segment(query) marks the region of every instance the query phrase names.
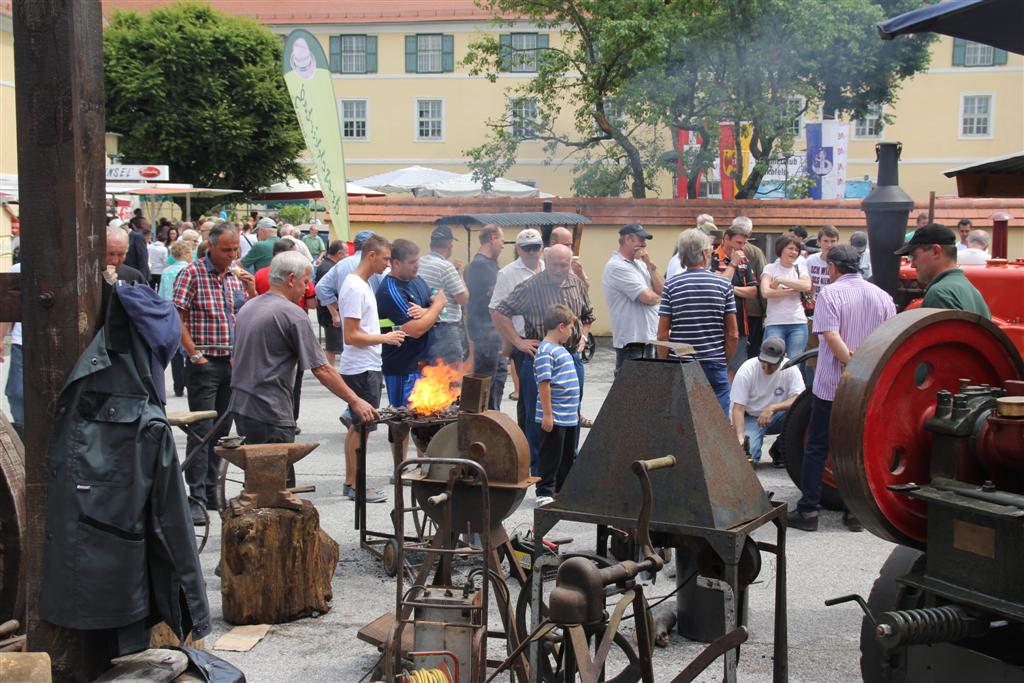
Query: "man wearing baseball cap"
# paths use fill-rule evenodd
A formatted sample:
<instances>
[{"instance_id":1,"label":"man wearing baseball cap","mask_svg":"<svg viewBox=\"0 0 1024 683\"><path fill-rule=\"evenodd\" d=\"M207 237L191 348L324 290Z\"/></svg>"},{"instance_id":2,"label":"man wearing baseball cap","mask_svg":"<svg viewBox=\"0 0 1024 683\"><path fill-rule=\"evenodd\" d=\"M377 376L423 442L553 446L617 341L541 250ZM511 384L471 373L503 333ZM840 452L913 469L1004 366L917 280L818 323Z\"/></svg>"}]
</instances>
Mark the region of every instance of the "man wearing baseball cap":
<instances>
[{"instance_id":1,"label":"man wearing baseball cap","mask_svg":"<svg viewBox=\"0 0 1024 683\"><path fill-rule=\"evenodd\" d=\"M347 276L353 272L360 263L362 246L368 238L374 236L373 231L365 230L357 233L354 238L355 253L342 259L327 272L322 278L318 278L315 291L320 306L327 307L338 302L338 295ZM367 282L375 294L383 278L390 271L389 267L383 274L372 274ZM334 326L340 328L341 322L340 317L333 321Z\"/></svg>"},{"instance_id":2,"label":"man wearing baseball cap","mask_svg":"<svg viewBox=\"0 0 1024 683\"><path fill-rule=\"evenodd\" d=\"M974 313L991 320L991 314L985 300L957 265L957 238L951 230L939 224L932 223L917 229L905 245L896 251L897 255L906 255L917 272L919 282L927 286L921 307L962 310Z\"/></svg>"},{"instance_id":3,"label":"man wearing baseball cap","mask_svg":"<svg viewBox=\"0 0 1024 683\"><path fill-rule=\"evenodd\" d=\"M440 224L431 233L429 252L420 258L418 275L431 290L444 292L447 302L431 332L426 356L431 360L439 358L449 365L459 367L466 356L466 336L461 307L469 302L469 293L462 276L464 266L460 261L451 262L455 238L449 226Z\"/></svg>"},{"instance_id":4,"label":"man wearing baseball cap","mask_svg":"<svg viewBox=\"0 0 1024 683\"><path fill-rule=\"evenodd\" d=\"M805 387L799 368L795 366L780 370L785 360L785 343L780 337L769 337L763 340L758 357L749 359L742 364L735 375L730 394L732 423L739 442L749 439L749 455L754 464L760 461L763 440L765 435L780 434L785 416L797 397L804 391Z\"/></svg>"},{"instance_id":5,"label":"man wearing baseball cap","mask_svg":"<svg viewBox=\"0 0 1024 683\"><path fill-rule=\"evenodd\" d=\"M804 449L800 486L802 494L796 509L789 513L788 526L807 531L817 531L823 473L829 449L829 423L832 405L843 370L860 344L883 322L897 314L891 295L867 281L860 275L860 255L853 245L838 245L830 249L826 257L832 282L821 290L815 305L813 332L819 336L819 352L812 390L812 399L808 441ZM862 526L856 518L845 511L842 522L850 531L862 531Z\"/></svg>"},{"instance_id":6,"label":"man wearing baseball cap","mask_svg":"<svg viewBox=\"0 0 1024 683\"><path fill-rule=\"evenodd\" d=\"M619 371L625 359L654 358L654 346L644 343L657 339L658 309L665 280L651 259L646 248L646 241L654 237L641 224L627 224L619 230L618 249L613 252L604 269L602 281L612 326L612 340L616 355L615 374Z\"/></svg>"},{"instance_id":7,"label":"man wearing baseball cap","mask_svg":"<svg viewBox=\"0 0 1024 683\"><path fill-rule=\"evenodd\" d=\"M273 256L273 244L279 239L277 233L278 226L273 219L266 217L259 220L256 225L258 242L251 247L241 262L242 266L252 272L269 266Z\"/></svg>"}]
</instances>

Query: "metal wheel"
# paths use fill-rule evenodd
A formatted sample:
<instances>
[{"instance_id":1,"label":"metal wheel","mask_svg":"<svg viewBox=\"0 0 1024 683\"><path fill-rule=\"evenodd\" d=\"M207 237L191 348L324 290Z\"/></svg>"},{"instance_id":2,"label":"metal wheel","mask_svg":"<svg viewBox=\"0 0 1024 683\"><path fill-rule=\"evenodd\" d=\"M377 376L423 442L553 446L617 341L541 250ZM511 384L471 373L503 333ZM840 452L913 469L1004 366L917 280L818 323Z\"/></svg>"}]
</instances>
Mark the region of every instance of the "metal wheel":
<instances>
[{"instance_id":1,"label":"metal wheel","mask_svg":"<svg viewBox=\"0 0 1024 683\"><path fill-rule=\"evenodd\" d=\"M801 487L802 466L804 448L807 442L812 398L811 390L809 389L799 396L787 412L778 440L787 471L794 484L799 488ZM831 510L843 510L843 504L832 467L830 457L826 461L823 476L820 503L822 507Z\"/></svg>"},{"instance_id":2,"label":"metal wheel","mask_svg":"<svg viewBox=\"0 0 1024 683\"><path fill-rule=\"evenodd\" d=\"M856 350L836 393L830 426L831 457L842 497L850 511L871 531L880 537L906 545L923 548L926 538L926 505L889 490L889 486L930 480L929 468L931 435L923 425L933 414L938 390L957 391L960 378L969 378L972 383L998 385L1007 380L1024 378L1024 363L1009 338L992 323L968 312L920 309L902 313L879 326Z\"/></svg>"},{"instance_id":3,"label":"metal wheel","mask_svg":"<svg viewBox=\"0 0 1024 683\"><path fill-rule=\"evenodd\" d=\"M244 484L244 471L240 469L225 459L221 458L218 467L218 473L216 489L216 503L218 511L224 511L230 499L240 494Z\"/></svg>"},{"instance_id":4,"label":"metal wheel","mask_svg":"<svg viewBox=\"0 0 1024 683\"><path fill-rule=\"evenodd\" d=\"M593 357L596 351L596 340L592 334L588 334L584 348L581 354L581 360L584 362L589 362Z\"/></svg>"},{"instance_id":5,"label":"metal wheel","mask_svg":"<svg viewBox=\"0 0 1024 683\"><path fill-rule=\"evenodd\" d=\"M202 502L195 498L189 496L188 499L190 511L193 503L202 508L205 519L205 523L201 526L193 525L196 542L197 552L202 552L209 538L210 516Z\"/></svg>"},{"instance_id":6,"label":"metal wheel","mask_svg":"<svg viewBox=\"0 0 1024 683\"><path fill-rule=\"evenodd\" d=\"M383 545L382 552L382 560L383 568L387 576L392 577L396 576L399 570L398 563L398 543L397 539L391 538Z\"/></svg>"}]
</instances>

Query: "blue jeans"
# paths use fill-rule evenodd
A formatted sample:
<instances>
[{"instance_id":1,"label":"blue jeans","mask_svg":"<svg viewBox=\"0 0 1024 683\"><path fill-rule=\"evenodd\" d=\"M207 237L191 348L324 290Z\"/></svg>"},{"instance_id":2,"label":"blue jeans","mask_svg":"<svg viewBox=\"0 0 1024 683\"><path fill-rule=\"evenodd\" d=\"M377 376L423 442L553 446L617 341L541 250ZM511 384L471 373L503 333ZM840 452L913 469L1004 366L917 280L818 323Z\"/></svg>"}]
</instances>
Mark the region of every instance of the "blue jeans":
<instances>
[{"instance_id":1,"label":"blue jeans","mask_svg":"<svg viewBox=\"0 0 1024 683\"><path fill-rule=\"evenodd\" d=\"M757 417L746 414L744 418L744 429L746 437L749 439L749 453L751 458L755 461L760 461L763 439L765 435L776 435L781 433L782 425L787 411L775 411L772 416L768 424L764 428L758 425Z\"/></svg>"},{"instance_id":2,"label":"blue jeans","mask_svg":"<svg viewBox=\"0 0 1024 683\"><path fill-rule=\"evenodd\" d=\"M787 358L794 358L805 350L808 339L808 328L806 323L800 323L796 324L770 325L765 327L763 338L773 337L777 337L785 341L786 351Z\"/></svg>"},{"instance_id":3,"label":"blue jeans","mask_svg":"<svg viewBox=\"0 0 1024 683\"><path fill-rule=\"evenodd\" d=\"M801 472L801 485L802 495L796 508L801 512L810 513L819 511L824 468L829 449L829 424L833 401L827 401L812 395L812 401L808 440L804 448Z\"/></svg>"},{"instance_id":4,"label":"blue jeans","mask_svg":"<svg viewBox=\"0 0 1024 683\"><path fill-rule=\"evenodd\" d=\"M22 344L12 344L10 348L8 376L5 393L9 403L11 412L12 424L21 439L25 439L24 388Z\"/></svg>"},{"instance_id":5,"label":"blue jeans","mask_svg":"<svg viewBox=\"0 0 1024 683\"><path fill-rule=\"evenodd\" d=\"M705 361L700 361L700 364L711 387L714 392L727 419L730 417L730 385L727 372L727 367L725 363Z\"/></svg>"}]
</instances>

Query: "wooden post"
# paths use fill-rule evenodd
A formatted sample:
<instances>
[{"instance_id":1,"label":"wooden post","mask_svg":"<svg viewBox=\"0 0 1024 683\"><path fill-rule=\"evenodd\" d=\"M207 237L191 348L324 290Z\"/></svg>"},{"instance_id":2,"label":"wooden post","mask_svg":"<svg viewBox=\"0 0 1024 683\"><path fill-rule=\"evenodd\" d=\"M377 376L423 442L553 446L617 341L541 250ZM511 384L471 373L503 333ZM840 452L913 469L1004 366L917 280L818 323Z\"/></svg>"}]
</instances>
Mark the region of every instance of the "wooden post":
<instances>
[{"instance_id":1,"label":"wooden post","mask_svg":"<svg viewBox=\"0 0 1024 683\"><path fill-rule=\"evenodd\" d=\"M31 650L49 652L53 662L54 680L87 681L108 666L112 633L66 630L40 620L38 609L48 490L47 461L56 399L75 361L93 336L100 307L100 274L105 252L104 203L104 103L101 12L100 0L21 0L13 3L13 15L20 212L22 228L22 304L26 424L26 496L28 521L25 565L26 577L28 645Z\"/></svg>"}]
</instances>

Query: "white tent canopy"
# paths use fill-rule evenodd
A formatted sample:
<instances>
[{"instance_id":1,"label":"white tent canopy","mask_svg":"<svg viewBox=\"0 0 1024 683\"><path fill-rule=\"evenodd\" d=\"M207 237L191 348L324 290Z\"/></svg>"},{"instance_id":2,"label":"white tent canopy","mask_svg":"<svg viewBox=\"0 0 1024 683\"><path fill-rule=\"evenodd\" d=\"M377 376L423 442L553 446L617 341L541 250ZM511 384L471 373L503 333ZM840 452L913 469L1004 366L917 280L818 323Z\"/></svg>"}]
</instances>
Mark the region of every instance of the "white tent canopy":
<instances>
[{"instance_id":1,"label":"white tent canopy","mask_svg":"<svg viewBox=\"0 0 1024 683\"><path fill-rule=\"evenodd\" d=\"M316 176L312 176L308 182L292 179L274 184L266 188L262 188L254 198L264 200L283 200L316 199L322 198L323 194ZM383 196L384 193L362 186L347 181L346 188L348 196Z\"/></svg>"},{"instance_id":2,"label":"white tent canopy","mask_svg":"<svg viewBox=\"0 0 1024 683\"><path fill-rule=\"evenodd\" d=\"M553 195L540 192L537 188L500 177L495 179L489 190L485 191L481 181L473 179L473 173L468 173L437 183L433 183L422 188L416 192L416 196L425 197L456 198L463 197L502 197L525 198L548 197Z\"/></svg>"},{"instance_id":3,"label":"white tent canopy","mask_svg":"<svg viewBox=\"0 0 1024 683\"><path fill-rule=\"evenodd\" d=\"M461 174L420 166L412 166L356 180L359 185L390 194L405 193L411 193L418 194L419 189L431 184L459 177Z\"/></svg>"}]
</instances>

